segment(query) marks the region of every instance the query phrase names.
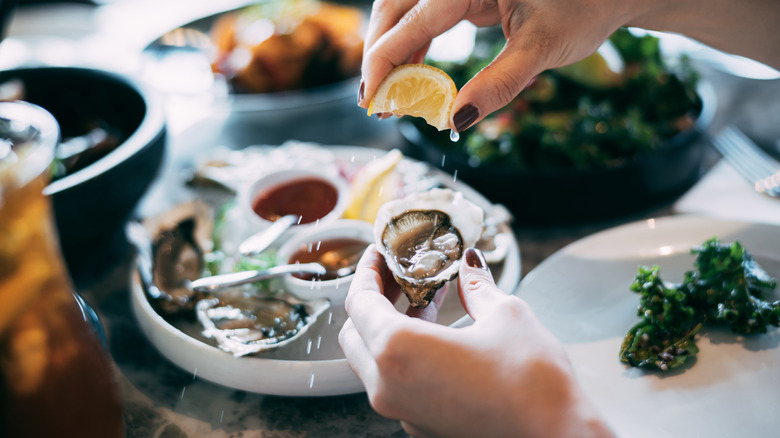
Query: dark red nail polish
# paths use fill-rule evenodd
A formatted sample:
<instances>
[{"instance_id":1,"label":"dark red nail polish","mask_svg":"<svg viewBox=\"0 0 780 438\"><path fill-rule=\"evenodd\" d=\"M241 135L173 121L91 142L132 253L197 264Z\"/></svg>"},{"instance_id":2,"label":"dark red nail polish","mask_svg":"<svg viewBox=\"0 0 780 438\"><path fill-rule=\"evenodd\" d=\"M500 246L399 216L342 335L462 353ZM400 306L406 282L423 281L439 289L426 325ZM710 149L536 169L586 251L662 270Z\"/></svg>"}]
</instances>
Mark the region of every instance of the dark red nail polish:
<instances>
[{"instance_id":1,"label":"dark red nail polish","mask_svg":"<svg viewBox=\"0 0 780 438\"><path fill-rule=\"evenodd\" d=\"M469 267L480 269L487 271L488 269L487 263L482 252L475 248L467 248L464 255L466 263Z\"/></svg>"},{"instance_id":2,"label":"dark red nail polish","mask_svg":"<svg viewBox=\"0 0 780 438\"><path fill-rule=\"evenodd\" d=\"M457 111L453 117L453 121L455 128L456 132L461 132L469 127L479 116L479 111L477 107L469 103L462 107Z\"/></svg>"},{"instance_id":3,"label":"dark red nail polish","mask_svg":"<svg viewBox=\"0 0 780 438\"><path fill-rule=\"evenodd\" d=\"M359 87L358 98L358 103L362 102L364 99L365 84L362 80Z\"/></svg>"}]
</instances>

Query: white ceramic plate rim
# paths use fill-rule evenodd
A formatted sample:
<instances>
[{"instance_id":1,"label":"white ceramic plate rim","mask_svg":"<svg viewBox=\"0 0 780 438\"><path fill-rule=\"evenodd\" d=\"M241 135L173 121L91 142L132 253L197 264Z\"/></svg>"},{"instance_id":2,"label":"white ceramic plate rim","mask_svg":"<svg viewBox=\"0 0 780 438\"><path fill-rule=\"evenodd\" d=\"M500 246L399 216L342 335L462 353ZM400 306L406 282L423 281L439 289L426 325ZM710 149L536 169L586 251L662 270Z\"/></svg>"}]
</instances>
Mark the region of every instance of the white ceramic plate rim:
<instances>
[{"instance_id":1,"label":"white ceramic plate rim","mask_svg":"<svg viewBox=\"0 0 780 438\"><path fill-rule=\"evenodd\" d=\"M661 269L661 277L669 281L681 281L682 272L693 268L689 249L714 235L727 242L738 240L760 261L767 260L769 273L780 277L780 226L765 224L719 220L696 216L673 216L627 224L592 235L563 248L547 259L524 278L516 293L533 307L542 322L563 342L582 387L607 419L619 436L644 437L674 436L772 436L776 430L776 411L780 404L779 380L780 370L780 330L770 327L769 333L740 340L728 331L708 329L696 339L701 351L692 366L665 374L630 368L618 362L618 351L623 335L638 319L635 313L638 297L627 290L639 263L657 263Z\"/></svg>"},{"instance_id":2,"label":"white ceramic plate rim","mask_svg":"<svg viewBox=\"0 0 780 438\"><path fill-rule=\"evenodd\" d=\"M155 348L165 357L179 367L199 377L231 388L264 394L292 396L326 396L356 393L365 391L363 385L349 367L346 359L306 361L302 360L285 360L251 357L237 358L186 334L163 319L152 307L146 298L138 276L134 274L131 286L131 306L142 332ZM512 292L519 282L521 273L520 250L515 239L508 253L503 274L498 280L498 285L503 291ZM387 151L363 147L341 146L328 146L340 158L347 158L359 162L367 162ZM465 197L484 207L490 205L489 201L473 189L443 172L436 173L443 184L464 193ZM466 315L450 325L454 327L466 326L473 321Z\"/></svg>"}]
</instances>

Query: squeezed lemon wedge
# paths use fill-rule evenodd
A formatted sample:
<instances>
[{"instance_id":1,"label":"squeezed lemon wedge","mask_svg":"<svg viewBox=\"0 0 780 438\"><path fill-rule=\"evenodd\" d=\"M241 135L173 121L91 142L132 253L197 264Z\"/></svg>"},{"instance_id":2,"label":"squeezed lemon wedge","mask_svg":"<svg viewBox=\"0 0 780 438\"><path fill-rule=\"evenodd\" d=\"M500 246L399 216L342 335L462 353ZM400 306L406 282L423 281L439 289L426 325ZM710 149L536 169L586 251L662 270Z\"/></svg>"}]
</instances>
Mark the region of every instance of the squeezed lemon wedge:
<instances>
[{"instance_id":1,"label":"squeezed lemon wedge","mask_svg":"<svg viewBox=\"0 0 780 438\"><path fill-rule=\"evenodd\" d=\"M444 71L432 66L421 64L405 64L394 68L382 82L369 103L368 112L369 116L376 113L391 113L396 116L407 116L422 117L430 125L436 127L439 131L449 129L449 122L452 106L458 91L456 86L452 80Z\"/></svg>"},{"instance_id":2,"label":"squeezed lemon wedge","mask_svg":"<svg viewBox=\"0 0 780 438\"><path fill-rule=\"evenodd\" d=\"M397 187L399 183L399 176L393 171L404 156L398 149L393 149L383 156L368 163L359 169L353 178L350 185L350 200L343 215L343 218L361 220L373 223L379 208L383 204L395 198Z\"/></svg>"}]
</instances>

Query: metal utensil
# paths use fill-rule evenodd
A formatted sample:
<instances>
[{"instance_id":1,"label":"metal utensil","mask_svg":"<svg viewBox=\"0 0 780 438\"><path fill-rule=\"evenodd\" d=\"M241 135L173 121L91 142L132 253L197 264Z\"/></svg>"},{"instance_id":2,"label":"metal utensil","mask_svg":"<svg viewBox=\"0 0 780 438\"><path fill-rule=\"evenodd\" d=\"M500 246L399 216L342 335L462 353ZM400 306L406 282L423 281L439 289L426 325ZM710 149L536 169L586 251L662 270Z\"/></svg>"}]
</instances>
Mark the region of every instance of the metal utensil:
<instances>
[{"instance_id":1,"label":"metal utensil","mask_svg":"<svg viewBox=\"0 0 780 438\"><path fill-rule=\"evenodd\" d=\"M780 163L764 151L735 126L726 126L712 141L714 146L734 169L746 179L753 184L756 191L776 198L780 197Z\"/></svg>"},{"instance_id":2,"label":"metal utensil","mask_svg":"<svg viewBox=\"0 0 780 438\"><path fill-rule=\"evenodd\" d=\"M257 233L249 237L239 245L239 252L245 256L251 256L256 255L262 252L272 245L285 231L293 225L297 224L300 218L298 215L285 215L278 219L270 226L264 230Z\"/></svg>"},{"instance_id":3,"label":"metal utensil","mask_svg":"<svg viewBox=\"0 0 780 438\"><path fill-rule=\"evenodd\" d=\"M324 252L319 259L328 272L337 276L342 277L353 274L355 272L357 263L364 253L365 248L358 251L339 249L334 249Z\"/></svg>"},{"instance_id":4,"label":"metal utensil","mask_svg":"<svg viewBox=\"0 0 780 438\"><path fill-rule=\"evenodd\" d=\"M162 299L167 295L158 288L154 281L153 274L153 264L152 241L143 225L137 222L132 221L127 223L126 228L126 235L129 241L135 248L137 252L137 270L140 276L142 286L147 294L154 299Z\"/></svg>"},{"instance_id":5,"label":"metal utensil","mask_svg":"<svg viewBox=\"0 0 780 438\"><path fill-rule=\"evenodd\" d=\"M259 281L292 273L305 273L323 275L327 272L323 266L317 263L308 263L304 264L298 264L282 265L263 270L254 270L223 274L201 278L193 281L190 286L194 292L211 292L226 288Z\"/></svg>"}]
</instances>

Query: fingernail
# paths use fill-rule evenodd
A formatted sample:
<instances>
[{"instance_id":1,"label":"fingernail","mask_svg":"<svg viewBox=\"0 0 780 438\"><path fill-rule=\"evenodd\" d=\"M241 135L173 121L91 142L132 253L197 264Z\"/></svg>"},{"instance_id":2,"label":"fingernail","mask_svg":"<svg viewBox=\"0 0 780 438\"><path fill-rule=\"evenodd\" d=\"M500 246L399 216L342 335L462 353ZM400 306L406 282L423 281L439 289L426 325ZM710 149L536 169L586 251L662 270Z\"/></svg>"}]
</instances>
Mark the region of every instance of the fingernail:
<instances>
[{"instance_id":1,"label":"fingernail","mask_svg":"<svg viewBox=\"0 0 780 438\"><path fill-rule=\"evenodd\" d=\"M359 87L358 98L358 103L361 103L364 99L365 84L362 80Z\"/></svg>"},{"instance_id":2,"label":"fingernail","mask_svg":"<svg viewBox=\"0 0 780 438\"><path fill-rule=\"evenodd\" d=\"M455 126L455 131L460 132L466 129L477 119L479 115L479 111L475 105L469 103L458 110L453 117L453 122Z\"/></svg>"},{"instance_id":3,"label":"fingernail","mask_svg":"<svg viewBox=\"0 0 780 438\"><path fill-rule=\"evenodd\" d=\"M467 248L464 255L466 263L469 267L480 269L488 271L488 267L483 252L475 248Z\"/></svg>"}]
</instances>

